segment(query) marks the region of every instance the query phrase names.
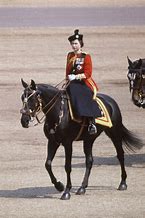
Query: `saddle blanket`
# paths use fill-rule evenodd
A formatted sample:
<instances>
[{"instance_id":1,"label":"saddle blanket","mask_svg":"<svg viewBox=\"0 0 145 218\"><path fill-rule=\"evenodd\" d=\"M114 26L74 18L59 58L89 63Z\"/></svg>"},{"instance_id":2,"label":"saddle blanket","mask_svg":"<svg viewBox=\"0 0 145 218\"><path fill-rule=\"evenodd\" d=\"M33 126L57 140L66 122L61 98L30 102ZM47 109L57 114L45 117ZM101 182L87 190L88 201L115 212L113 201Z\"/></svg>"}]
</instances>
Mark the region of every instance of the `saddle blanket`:
<instances>
[{"instance_id":1,"label":"saddle blanket","mask_svg":"<svg viewBox=\"0 0 145 218\"><path fill-rule=\"evenodd\" d=\"M97 117L95 120L96 124L99 124L110 128L114 125L112 125L112 120L111 122L110 116L105 105L104 104L97 96L96 99L95 99L99 106L102 113L102 116L101 117ZM68 97L68 102L71 118L71 119L75 121L76 122L81 123L82 121L82 119L76 118L74 116L71 105L70 100Z\"/></svg>"},{"instance_id":2,"label":"saddle blanket","mask_svg":"<svg viewBox=\"0 0 145 218\"><path fill-rule=\"evenodd\" d=\"M97 96L95 100L97 102L102 112L102 116L101 117L97 117L95 120L96 124L98 124L109 127L110 129L113 125L112 124L111 118L110 120L110 116L105 105L104 104Z\"/></svg>"}]
</instances>

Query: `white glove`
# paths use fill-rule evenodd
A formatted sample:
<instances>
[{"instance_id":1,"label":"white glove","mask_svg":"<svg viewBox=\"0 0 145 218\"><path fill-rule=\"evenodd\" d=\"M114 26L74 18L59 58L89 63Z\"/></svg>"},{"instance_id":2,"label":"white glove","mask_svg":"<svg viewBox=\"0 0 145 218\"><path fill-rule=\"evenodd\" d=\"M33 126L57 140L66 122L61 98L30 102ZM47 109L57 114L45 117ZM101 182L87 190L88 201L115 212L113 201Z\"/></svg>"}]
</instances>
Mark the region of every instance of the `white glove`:
<instances>
[{"instance_id":1,"label":"white glove","mask_svg":"<svg viewBox=\"0 0 145 218\"><path fill-rule=\"evenodd\" d=\"M76 75L72 74L68 75L69 82L70 81L75 80L76 79Z\"/></svg>"},{"instance_id":2,"label":"white glove","mask_svg":"<svg viewBox=\"0 0 145 218\"><path fill-rule=\"evenodd\" d=\"M80 73L82 74L77 74L75 79L78 80L86 79L86 77L84 73Z\"/></svg>"}]
</instances>

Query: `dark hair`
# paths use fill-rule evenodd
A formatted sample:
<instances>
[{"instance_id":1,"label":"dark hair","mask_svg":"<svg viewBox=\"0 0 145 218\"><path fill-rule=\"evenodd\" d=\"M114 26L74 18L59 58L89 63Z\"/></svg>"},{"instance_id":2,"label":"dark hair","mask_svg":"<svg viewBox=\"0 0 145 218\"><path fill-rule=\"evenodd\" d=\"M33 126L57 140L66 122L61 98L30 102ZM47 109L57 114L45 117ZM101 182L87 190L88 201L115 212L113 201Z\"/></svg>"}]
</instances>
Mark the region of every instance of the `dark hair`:
<instances>
[{"instance_id":1,"label":"dark hair","mask_svg":"<svg viewBox=\"0 0 145 218\"><path fill-rule=\"evenodd\" d=\"M84 45L84 44L83 40L79 40L81 47L85 46Z\"/></svg>"}]
</instances>

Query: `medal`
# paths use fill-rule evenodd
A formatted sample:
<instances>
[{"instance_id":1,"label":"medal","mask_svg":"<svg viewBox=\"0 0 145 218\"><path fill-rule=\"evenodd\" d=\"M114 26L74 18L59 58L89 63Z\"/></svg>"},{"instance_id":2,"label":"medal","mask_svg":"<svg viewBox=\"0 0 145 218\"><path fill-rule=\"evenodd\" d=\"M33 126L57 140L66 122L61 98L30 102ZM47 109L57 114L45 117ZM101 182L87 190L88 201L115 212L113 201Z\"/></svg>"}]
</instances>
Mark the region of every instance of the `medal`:
<instances>
[{"instance_id":1,"label":"medal","mask_svg":"<svg viewBox=\"0 0 145 218\"><path fill-rule=\"evenodd\" d=\"M81 65L77 65L76 69L77 67L77 70L81 70L82 68L82 66Z\"/></svg>"}]
</instances>

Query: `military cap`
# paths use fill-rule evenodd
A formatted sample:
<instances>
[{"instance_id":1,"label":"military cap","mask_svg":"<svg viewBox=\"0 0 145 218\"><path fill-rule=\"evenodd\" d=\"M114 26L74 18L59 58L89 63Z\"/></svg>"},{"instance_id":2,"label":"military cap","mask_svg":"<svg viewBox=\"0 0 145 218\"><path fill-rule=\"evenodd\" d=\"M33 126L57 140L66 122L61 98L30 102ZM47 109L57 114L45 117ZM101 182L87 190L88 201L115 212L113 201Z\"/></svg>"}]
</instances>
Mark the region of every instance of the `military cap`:
<instances>
[{"instance_id":1,"label":"military cap","mask_svg":"<svg viewBox=\"0 0 145 218\"><path fill-rule=\"evenodd\" d=\"M79 30L77 28L74 32L74 35L69 36L68 39L70 42L77 39L80 40L84 39L83 38L83 35L81 34L79 34Z\"/></svg>"}]
</instances>

